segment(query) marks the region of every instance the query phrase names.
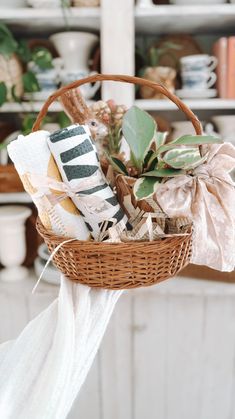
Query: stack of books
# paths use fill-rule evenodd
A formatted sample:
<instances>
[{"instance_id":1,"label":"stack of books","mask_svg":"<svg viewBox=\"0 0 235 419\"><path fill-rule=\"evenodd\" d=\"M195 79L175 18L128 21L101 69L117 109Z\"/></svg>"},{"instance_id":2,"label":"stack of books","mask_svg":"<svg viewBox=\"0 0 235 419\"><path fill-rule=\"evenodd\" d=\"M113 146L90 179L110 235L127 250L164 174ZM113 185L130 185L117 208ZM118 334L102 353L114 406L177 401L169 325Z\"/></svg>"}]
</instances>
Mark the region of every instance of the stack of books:
<instances>
[{"instance_id":1,"label":"stack of books","mask_svg":"<svg viewBox=\"0 0 235 419\"><path fill-rule=\"evenodd\" d=\"M222 37L218 39L213 48L213 54L217 57L218 61L217 71L217 85L218 95L220 98L231 99L235 99L235 35L230 37Z\"/></svg>"}]
</instances>

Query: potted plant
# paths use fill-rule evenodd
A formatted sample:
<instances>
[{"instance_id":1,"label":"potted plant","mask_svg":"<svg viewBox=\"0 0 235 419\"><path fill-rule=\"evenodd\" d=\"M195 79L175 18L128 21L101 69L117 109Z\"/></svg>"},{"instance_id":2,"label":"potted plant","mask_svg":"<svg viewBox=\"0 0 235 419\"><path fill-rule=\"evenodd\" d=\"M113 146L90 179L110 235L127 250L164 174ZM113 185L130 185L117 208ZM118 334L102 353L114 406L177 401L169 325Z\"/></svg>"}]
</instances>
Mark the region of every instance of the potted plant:
<instances>
[{"instance_id":1,"label":"potted plant","mask_svg":"<svg viewBox=\"0 0 235 419\"><path fill-rule=\"evenodd\" d=\"M159 184L166 181L170 178L186 174L193 175L193 172L196 167L203 164L207 159L207 153L202 153L201 146L206 144L221 143L222 140L213 136L185 135L170 142L166 143L167 133L159 132L155 120L146 112L133 105L125 114L123 118L122 127L123 135L129 146L131 151L131 160L125 163L115 156L110 155L108 158L116 173L116 183L118 198L127 212L128 212L126 197L131 196L132 205L148 212L156 212L157 202L155 195Z\"/></svg>"},{"instance_id":2,"label":"potted plant","mask_svg":"<svg viewBox=\"0 0 235 419\"><path fill-rule=\"evenodd\" d=\"M0 23L0 106L6 102L11 100L20 101L23 94L23 92L35 92L41 90L37 79L33 71L26 69L29 62L34 62L36 66L42 69L47 69L52 68L52 57L50 51L44 47L36 47L32 50L30 50L25 40L17 42L10 31L5 24Z\"/></svg>"},{"instance_id":3,"label":"potted plant","mask_svg":"<svg viewBox=\"0 0 235 419\"><path fill-rule=\"evenodd\" d=\"M177 50L181 48L180 46L170 42L165 41L159 48L154 45L150 47L147 56L147 61L144 56L144 61L147 64L140 70L140 76L146 79L162 84L169 90L173 93L175 89L175 85L176 71L174 68L160 65L161 59L163 57L170 54L172 56L170 50L174 49ZM166 97L161 94L146 86L140 86L140 96L144 99L163 99ZM143 57L143 53L139 53Z\"/></svg>"}]
</instances>

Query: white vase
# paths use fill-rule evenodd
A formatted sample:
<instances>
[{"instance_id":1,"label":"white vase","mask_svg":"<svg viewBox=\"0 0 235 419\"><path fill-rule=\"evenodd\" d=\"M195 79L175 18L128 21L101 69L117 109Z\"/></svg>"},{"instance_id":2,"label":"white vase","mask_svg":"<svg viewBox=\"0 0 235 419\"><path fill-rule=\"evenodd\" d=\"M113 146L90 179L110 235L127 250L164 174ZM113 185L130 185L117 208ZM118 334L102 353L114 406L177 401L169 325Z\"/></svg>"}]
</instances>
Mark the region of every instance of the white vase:
<instances>
[{"instance_id":1,"label":"white vase","mask_svg":"<svg viewBox=\"0 0 235 419\"><path fill-rule=\"evenodd\" d=\"M18 281L25 278L27 276L28 272L27 268L21 266L25 258L26 254L25 222L32 212L28 207L13 205L0 207L0 261L4 267L0 272L0 279L4 281Z\"/></svg>"},{"instance_id":2,"label":"white vase","mask_svg":"<svg viewBox=\"0 0 235 419\"><path fill-rule=\"evenodd\" d=\"M88 62L90 54L92 49L98 41L98 36L90 33L82 32L72 32L64 32L53 34L49 39L54 45L57 50L63 61L65 71L73 73L74 72L83 71L88 72Z\"/></svg>"},{"instance_id":3,"label":"white vase","mask_svg":"<svg viewBox=\"0 0 235 419\"><path fill-rule=\"evenodd\" d=\"M219 116L214 116L211 118L213 122L216 126L223 140L226 141L233 142L231 143L235 144L235 116L233 115L217 115Z\"/></svg>"}]
</instances>

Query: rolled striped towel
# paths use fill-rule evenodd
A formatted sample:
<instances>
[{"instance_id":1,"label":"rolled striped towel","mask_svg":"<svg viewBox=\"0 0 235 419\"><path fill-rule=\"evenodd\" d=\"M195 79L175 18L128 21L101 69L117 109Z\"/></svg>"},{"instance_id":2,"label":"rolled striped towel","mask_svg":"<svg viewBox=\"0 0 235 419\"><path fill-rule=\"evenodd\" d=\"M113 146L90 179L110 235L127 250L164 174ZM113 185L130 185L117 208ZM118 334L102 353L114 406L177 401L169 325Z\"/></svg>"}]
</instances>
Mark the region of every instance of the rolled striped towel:
<instances>
[{"instance_id":1,"label":"rolled striped towel","mask_svg":"<svg viewBox=\"0 0 235 419\"><path fill-rule=\"evenodd\" d=\"M38 210L39 216L44 227L51 230L56 234L67 237L75 237L81 240L89 240L90 234L85 224L84 220L70 198L61 200L51 199L51 197L59 197L58 192L52 190L46 183L46 176L59 181L61 180L59 171L48 147L47 140L50 134L46 131L41 130L26 136L19 135L17 139L8 145L8 152L10 157L14 164L26 191L30 195ZM32 182L34 177L30 175L37 175L45 179L44 184L40 187Z\"/></svg>"},{"instance_id":2,"label":"rolled striped towel","mask_svg":"<svg viewBox=\"0 0 235 419\"><path fill-rule=\"evenodd\" d=\"M101 229L104 225L104 221L107 221L105 228L106 230L113 225L116 224L121 230L127 227L130 228L127 217L121 208L114 194L102 172L96 149L91 137L88 126L75 124L51 134L48 138L48 145L60 171L63 180L73 191L77 191L72 198L73 202L83 215L86 224L94 239L97 240L100 234ZM92 208L88 208L89 203L84 206L84 195L90 198L93 197L93 203ZM92 182L92 187L89 186Z\"/></svg>"}]
</instances>

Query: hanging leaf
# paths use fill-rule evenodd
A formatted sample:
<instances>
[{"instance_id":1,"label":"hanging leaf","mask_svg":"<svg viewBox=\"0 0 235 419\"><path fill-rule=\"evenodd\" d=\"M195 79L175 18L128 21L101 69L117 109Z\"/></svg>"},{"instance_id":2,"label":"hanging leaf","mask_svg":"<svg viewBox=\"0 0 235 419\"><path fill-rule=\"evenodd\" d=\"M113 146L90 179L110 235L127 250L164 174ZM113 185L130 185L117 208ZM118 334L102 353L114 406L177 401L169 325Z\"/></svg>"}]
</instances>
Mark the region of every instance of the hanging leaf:
<instances>
[{"instance_id":1,"label":"hanging leaf","mask_svg":"<svg viewBox=\"0 0 235 419\"><path fill-rule=\"evenodd\" d=\"M35 92L40 91L40 87L38 83L37 79L34 73L30 71L27 72L22 75L23 83L25 92Z\"/></svg>"},{"instance_id":2,"label":"hanging leaf","mask_svg":"<svg viewBox=\"0 0 235 419\"><path fill-rule=\"evenodd\" d=\"M156 146L157 149L164 144L165 144L166 139L168 134L168 132L161 132L155 131L154 138L154 139Z\"/></svg>"},{"instance_id":3,"label":"hanging leaf","mask_svg":"<svg viewBox=\"0 0 235 419\"><path fill-rule=\"evenodd\" d=\"M134 195L137 200L140 200L145 199L153 195L156 191L158 186L161 182L161 179L157 179L154 177L142 177L137 180L134 185L133 190Z\"/></svg>"},{"instance_id":4,"label":"hanging leaf","mask_svg":"<svg viewBox=\"0 0 235 419\"><path fill-rule=\"evenodd\" d=\"M5 83L4 82L0 82L0 106L2 106L7 100L7 88Z\"/></svg>"},{"instance_id":5,"label":"hanging leaf","mask_svg":"<svg viewBox=\"0 0 235 419\"><path fill-rule=\"evenodd\" d=\"M185 171L178 169L164 168L166 169L159 169L153 170L149 172L144 173L142 176L144 176L149 177L147 176L154 177L158 177L162 178L167 177L173 177L185 174Z\"/></svg>"},{"instance_id":6,"label":"hanging leaf","mask_svg":"<svg viewBox=\"0 0 235 419\"><path fill-rule=\"evenodd\" d=\"M9 30L5 24L1 23L0 24L0 54L8 58L15 52L16 52L18 44L17 43L13 37L12 33Z\"/></svg>"},{"instance_id":7,"label":"hanging leaf","mask_svg":"<svg viewBox=\"0 0 235 419\"><path fill-rule=\"evenodd\" d=\"M122 161L117 158L113 156L106 156L113 167L115 171L121 174L128 176L128 172L126 168L126 167Z\"/></svg>"},{"instance_id":8,"label":"hanging leaf","mask_svg":"<svg viewBox=\"0 0 235 419\"><path fill-rule=\"evenodd\" d=\"M207 155L201 157L200 153L198 149L199 148L189 148L181 149L183 148L179 148L177 149L171 150L166 153L163 158L163 161L168 165L173 168L178 169L182 169L187 170L192 169L203 163L207 160Z\"/></svg>"},{"instance_id":9,"label":"hanging leaf","mask_svg":"<svg viewBox=\"0 0 235 419\"><path fill-rule=\"evenodd\" d=\"M138 169L141 169L143 164L144 158L149 148L154 136L155 128L155 122L153 118L146 112L142 110L135 106L133 106L126 112L123 119L122 128L123 134L136 160Z\"/></svg>"},{"instance_id":10,"label":"hanging leaf","mask_svg":"<svg viewBox=\"0 0 235 419\"><path fill-rule=\"evenodd\" d=\"M17 53L17 54L20 58L23 63L27 63L31 61L32 60L32 56L31 51L26 40L19 40L18 44Z\"/></svg>"},{"instance_id":11,"label":"hanging leaf","mask_svg":"<svg viewBox=\"0 0 235 419\"><path fill-rule=\"evenodd\" d=\"M212 136L198 136L200 135L195 136L189 135L185 135L167 144L162 146L157 150L158 154L160 154L175 147L177 145L196 145L194 146L200 145L207 144L224 143L222 142L224 141L219 138Z\"/></svg>"}]
</instances>

